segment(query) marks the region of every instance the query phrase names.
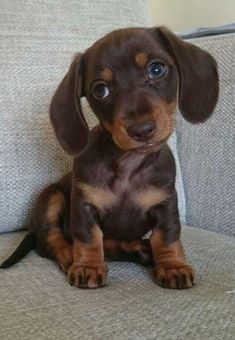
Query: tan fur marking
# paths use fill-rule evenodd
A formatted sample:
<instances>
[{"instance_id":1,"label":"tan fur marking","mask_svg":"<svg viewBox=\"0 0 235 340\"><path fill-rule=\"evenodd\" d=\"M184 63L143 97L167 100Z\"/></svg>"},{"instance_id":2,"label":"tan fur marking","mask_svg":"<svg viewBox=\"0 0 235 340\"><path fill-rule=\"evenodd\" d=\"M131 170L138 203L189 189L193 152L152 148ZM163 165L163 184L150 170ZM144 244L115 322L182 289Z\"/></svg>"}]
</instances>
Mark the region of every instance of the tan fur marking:
<instances>
[{"instance_id":1,"label":"tan fur marking","mask_svg":"<svg viewBox=\"0 0 235 340\"><path fill-rule=\"evenodd\" d=\"M61 268L65 273L72 261L72 249L70 244L65 240L61 231L59 228L52 228L48 233L47 240L47 244L51 253L52 253L57 262L60 264Z\"/></svg>"},{"instance_id":2,"label":"tan fur marking","mask_svg":"<svg viewBox=\"0 0 235 340\"><path fill-rule=\"evenodd\" d=\"M134 140L127 134L126 128L124 122L122 121L123 120L118 118L116 119L115 119L112 125L107 123L103 123L106 128L112 135L113 140L118 147L124 150L130 150L137 147L141 145L141 143Z\"/></svg>"},{"instance_id":3,"label":"tan fur marking","mask_svg":"<svg viewBox=\"0 0 235 340\"><path fill-rule=\"evenodd\" d=\"M61 249L68 246L68 244L65 240L61 231L59 228L51 228L53 229L49 230L47 238L47 243L53 251L55 254L61 251Z\"/></svg>"},{"instance_id":4,"label":"tan fur marking","mask_svg":"<svg viewBox=\"0 0 235 340\"><path fill-rule=\"evenodd\" d=\"M96 207L101 210L103 210L111 206L116 202L117 198L117 196L110 190L99 187L92 186L88 184L84 183L79 183L78 185L79 187L82 191L87 201Z\"/></svg>"},{"instance_id":5,"label":"tan fur marking","mask_svg":"<svg viewBox=\"0 0 235 340\"><path fill-rule=\"evenodd\" d=\"M96 225L94 225L92 229L92 235L90 241L86 243L82 242L81 241L77 239L74 241L73 247L73 251L74 263L78 262L80 266L81 265L84 266L95 267L100 265L103 264L104 260L103 239L103 234L100 228Z\"/></svg>"},{"instance_id":6,"label":"tan fur marking","mask_svg":"<svg viewBox=\"0 0 235 340\"><path fill-rule=\"evenodd\" d=\"M175 127L176 117L175 113L177 109L177 100L170 102L172 103L167 103L163 100L159 100L153 107L151 112L149 112L149 117L155 120L158 128L157 130L158 132L152 137L151 143L155 144L155 149L156 151L161 148L166 139L171 135ZM104 123L104 125L106 128L112 135L113 140L118 147L124 150L129 150L134 149L143 145L143 143L136 141L129 136L127 132L125 124L122 118L117 117L112 124Z\"/></svg>"},{"instance_id":7,"label":"tan fur marking","mask_svg":"<svg viewBox=\"0 0 235 340\"><path fill-rule=\"evenodd\" d=\"M177 266L177 263L181 264L185 262L185 257L183 248L181 243L180 240L178 240L169 245L166 245L163 240L162 230L156 229L158 230L153 230L153 231L150 237L150 242L152 247L153 253L154 263L158 265L164 265L168 266L173 267Z\"/></svg>"},{"instance_id":8,"label":"tan fur marking","mask_svg":"<svg viewBox=\"0 0 235 340\"><path fill-rule=\"evenodd\" d=\"M70 283L78 287L83 288L94 288L101 287L107 284L108 280L107 275L107 267L104 261L103 236L102 232L98 225L94 224L91 231L91 236L88 242L82 242L78 239L74 239L73 248L73 257L74 261L68 272L68 276Z\"/></svg>"},{"instance_id":9,"label":"tan fur marking","mask_svg":"<svg viewBox=\"0 0 235 340\"><path fill-rule=\"evenodd\" d=\"M142 52L139 53L135 55L135 60L138 65L143 66L147 63L148 57L146 53Z\"/></svg>"},{"instance_id":10,"label":"tan fur marking","mask_svg":"<svg viewBox=\"0 0 235 340\"><path fill-rule=\"evenodd\" d=\"M111 82L113 79L113 73L109 68L105 68L101 73L101 77L107 82Z\"/></svg>"},{"instance_id":11,"label":"tan fur marking","mask_svg":"<svg viewBox=\"0 0 235 340\"><path fill-rule=\"evenodd\" d=\"M153 273L155 282L160 286L176 289L189 288L193 286L195 279L195 273L192 267L186 263L184 252L181 242L178 240L168 245L164 242L163 231L158 229L153 231L150 238L150 243L152 248L155 267Z\"/></svg>"},{"instance_id":12,"label":"tan fur marking","mask_svg":"<svg viewBox=\"0 0 235 340\"><path fill-rule=\"evenodd\" d=\"M48 203L47 218L50 224L56 224L58 221L58 216L64 203L64 197L62 193L59 192L51 196Z\"/></svg>"},{"instance_id":13,"label":"tan fur marking","mask_svg":"<svg viewBox=\"0 0 235 340\"><path fill-rule=\"evenodd\" d=\"M175 101L171 103L167 103L163 101L159 102L159 106L154 109L152 114L158 128L158 133L154 136L153 141L153 143L156 139L156 141L163 140L173 133L173 131L175 127L176 121L176 117L175 113L177 109L177 102Z\"/></svg>"},{"instance_id":14,"label":"tan fur marking","mask_svg":"<svg viewBox=\"0 0 235 340\"><path fill-rule=\"evenodd\" d=\"M153 206L159 204L165 200L166 200L169 195L168 195L166 191L152 187L152 188L143 189L142 191L137 191L139 192L135 193L134 198L135 203L138 205L145 211L152 207Z\"/></svg>"}]
</instances>

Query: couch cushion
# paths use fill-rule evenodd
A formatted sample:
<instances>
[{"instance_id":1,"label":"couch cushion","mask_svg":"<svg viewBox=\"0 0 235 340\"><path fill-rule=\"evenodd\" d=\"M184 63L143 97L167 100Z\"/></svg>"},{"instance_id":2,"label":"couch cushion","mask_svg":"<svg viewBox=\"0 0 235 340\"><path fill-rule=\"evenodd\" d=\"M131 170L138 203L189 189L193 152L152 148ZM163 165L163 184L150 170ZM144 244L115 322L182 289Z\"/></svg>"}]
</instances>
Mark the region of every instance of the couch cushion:
<instances>
[{"instance_id":1,"label":"couch cushion","mask_svg":"<svg viewBox=\"0 0 235 340\"><path fill-rule=\"evenodd\" d=\"M110 285L104 288L93 290L80 290L69 285L64 276L53 262L39 257L33 252L12 268L0 271L0 313L1 339L76 339L126 339L195 339L199 340L212 339L232 339L234 335L234 323L233 318L235 305L234 301L235 295L235 278L234 274L235 262L235 239L218 234L195 228L185 227L182 234L183 241L189 262L193 265L197 273L197 283L192 289L179 291L160 288L152 282L150 270L134 264L113 262L109 264L109 271ZM23 237L24 232L0 235L0 262L8 256Z\"/></svg>"},{"instance_id":2,"label":"couch cushion","mask_svg":"<svg viewBox=\"0 0 235 340\"><path fill-rule=\"evenodd\" d=\"M220 92L218 104L214 113L210 119L206 122L197 126L186 122L183 118L179 116L177 130L177 136L178 152L184 185L186 200L186 222L190 225L196 225L201 228L204 228L223 233L228 235L235 236L235 123L235 34L224 34L222 35L193 39L192 38L191 42L208 51L214 56L218 63L220 80Z\"/></svg>"},{"instance_id":3,"label":"couch cushion","mask_svg":"<svg viewBox=\"0 0 235 340\"><path fill-rule=\"evenodd\" d=\"M117 0L113 1L105 0L101 1L91 0L76 1L52 0L41 2L35 0L25 1L21 0L15 1L2 0L0 15L0 71L0 120L1 124L0 135L0 232L22 229L29 221L30 211L39 191L49 183L56 180L71 169L71 160L62 150L56 141L48 118L48 106L53 93L66 72L74 54L85 49L98 38L104 34L116 28L131 26L149 26L146 0ZM177 178L181 216L184 221L184 200L181 177ZM85 105L86 120L92 127L96 122L87 105ZM173 139L173 149L176 141Z\"/></svg>"}]
</instances>

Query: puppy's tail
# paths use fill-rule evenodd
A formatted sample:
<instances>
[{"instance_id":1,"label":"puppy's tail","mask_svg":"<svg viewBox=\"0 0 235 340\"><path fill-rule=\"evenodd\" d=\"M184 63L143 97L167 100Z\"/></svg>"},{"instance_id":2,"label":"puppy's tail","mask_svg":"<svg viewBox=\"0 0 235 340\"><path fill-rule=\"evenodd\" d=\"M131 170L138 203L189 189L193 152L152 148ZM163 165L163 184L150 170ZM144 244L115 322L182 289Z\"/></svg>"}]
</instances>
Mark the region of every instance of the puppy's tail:
<instances>
[{"instance_id":1,"label":"puppy's tail","mask_svg":"<svg viewBox=\"0 0 235 340\"><path fill-rule=\"evenodd\" d=\"M18 262L29 253L32 249L36 248L36 240L35 236L31 233L28 233L25 237L21 242L17 248L8 259L5 260L0 266L1 269L9 268L10 267Z\"/></svg>"}]
</instances>

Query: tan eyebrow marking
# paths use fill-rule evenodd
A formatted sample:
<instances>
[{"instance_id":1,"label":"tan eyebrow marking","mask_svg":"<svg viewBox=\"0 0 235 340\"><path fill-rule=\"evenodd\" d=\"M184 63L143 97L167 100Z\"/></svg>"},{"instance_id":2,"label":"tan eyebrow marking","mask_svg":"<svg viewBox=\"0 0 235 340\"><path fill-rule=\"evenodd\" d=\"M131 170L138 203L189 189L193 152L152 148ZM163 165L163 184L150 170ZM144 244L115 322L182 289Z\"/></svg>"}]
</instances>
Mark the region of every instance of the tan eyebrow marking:
<instances>
[{"instance_id":1,"label":"tan eyebrow marking","mask_svg":"<svg viewBox=\"0 0 235 340\"><path fill-rule=\"evenodd\" d=\"M113 71L112 73L111 69L107 68L103 68L105 69L101 72L101 77L106 81L108 82L113 80Z\"/></svg>"},{"instance_id":2,"label":"tan eyebrow marking","mask_svg":"<svg viewBox=\"0 0 235 340\"><path fill-rule=\"evenodd\" d=\"M138 53L135 56L135 60L138 65L142 66L146 64L148 59L148 57L146 53L142 52Z\"/></svg>"}]
</instances>

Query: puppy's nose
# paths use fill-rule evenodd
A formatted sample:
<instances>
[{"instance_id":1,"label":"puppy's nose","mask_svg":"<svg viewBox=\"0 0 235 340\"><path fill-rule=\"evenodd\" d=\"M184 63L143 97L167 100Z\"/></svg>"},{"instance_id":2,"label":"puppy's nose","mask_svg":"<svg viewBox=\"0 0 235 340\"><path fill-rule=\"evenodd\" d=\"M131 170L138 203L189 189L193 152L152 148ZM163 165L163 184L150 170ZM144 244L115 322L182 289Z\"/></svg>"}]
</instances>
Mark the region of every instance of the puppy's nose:
<instances>
[{"instance_id":1,"label":"puppy's nose","mask_svg":"<svg viewBox=\"0 0 235 340\"><path fill-rule=\"evenodd\" d=\"M127 132L129 136L137 141L144 142L142 141L146 141L152 137L156 129L156 125L155 121L151 120L140 123L131 125L127 128Z\"/></svg>"}]
</instances>

